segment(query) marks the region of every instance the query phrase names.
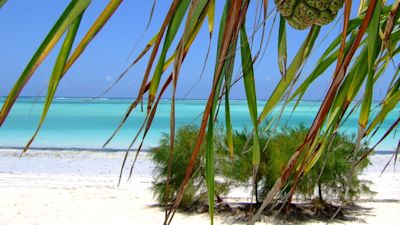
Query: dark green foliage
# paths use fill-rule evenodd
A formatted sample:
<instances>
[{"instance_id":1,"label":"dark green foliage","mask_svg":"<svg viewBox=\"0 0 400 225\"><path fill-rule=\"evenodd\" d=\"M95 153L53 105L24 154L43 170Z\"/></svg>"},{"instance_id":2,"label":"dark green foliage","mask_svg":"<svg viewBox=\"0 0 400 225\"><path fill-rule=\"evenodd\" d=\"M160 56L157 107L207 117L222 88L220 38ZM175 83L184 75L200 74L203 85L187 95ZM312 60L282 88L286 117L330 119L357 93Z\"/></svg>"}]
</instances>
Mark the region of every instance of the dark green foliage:
<instances>
[{"instance_id":1,"label":"dark green foliage","mask_svg":"<svg viewBox=\"0 0 400 225\"><path fill-rule=\"evenodd\" d=\"M337 134L333 140L332 144L323 152L321 157L317 162L302 178L297 186L296 193L301 196L307 199L313 198L317 195L322 201L324 196L333 199L338 199L343 202L352 200L362 194L372 194L368 187L368 182L360 180L358 176L369 163L368 158L357 165L354 171L349 192L346 199L344 195L348 177L352 163L353 150L355 146L351 137L343 134ZM261 201L267 193L272 187L291 156L294 152L303 142L309 130L303 126L298 126L293 128L287 128L277 131L272 137L268 134L260 137L261 147L265 144L269 138L268 146L261 154L261 162L257 178L257 197ZM234 144L236 153L236 157L231 164L225 164L224 175L235 182L237 186L242 185L251 186L251 182L249 182L251 171L251 151L243 149L246 139L251 132L245 130L234 133ZM361 145L360 150L356 156L356 160L360 158L362 153L367 150L366 145ZM281 194L286 194L290 189L293 179L291 179L288 186L282 190Z\"/></svg>"},{"instance_id":2,"label":"dark green foliage","mask_svg":"<svg viewBox=\"0 0 400 225\"><path fill-rule=\"evenodd\" d=\"M186 169L194 147L198 133L198 127L192 126L185 126L177 130L175 138L174 148L171 171L170 185L169 187L168 196L166 196L166 185L168 170L168 164L170 148L170 138L168 135L164 134L160 142L160 146L151 150L151 156L156 165L155 168L155 178L153 184L153 191L159 202L165 204L166 201L171 202L178 191L178 190L185 175ZM202 153L195 163L199 166L194 172L190 181L188 184L180 207L186 209L190 208L195 205L203 205L207 203L207 197L205 180L204 155ZM223 184L216 182L216 194L219 195L227 191ZM204 153L205 145L203 144L200 151Z\"/></svg>"},{"instance_id":3,"label":"dark green foliage","mask_svg":"<svg viewBox=\"0 0 400 225\"><path fill-rule=\"evenodd\" d=\"M337 199L343 202L352 200L361 194L370 193L367 182L361 180L357 177L369 163L368 159L364 160L355 169L347 199L344 195L349 172L351 168L354 145L351 137L341 134L337 134L332 143L323 153L318 161L302 178L298 184L296 190L297 196L309 200L317 197L321 200L328 199ZM251 187L252 167L252 140L246 141L253 136L251 130L244 129L241 131L237 131L233 133L234 147L234 159L230 158L222 130L217 130L214 139L217 183L215 192L217 196L225 194L234 187ZM260 127L259 136L260 145L263 149L268 140L267 148L261 151L261 161L256 181L257 200L261 201L271 188L294 151L302 144L309 130L303 126L297 126L276 131L273 135L265 131L265 127ZM170 137L164 134L159 146L151 151L152 159L156 163L155 174L155 180L153 184L153 191L159 202L165 204L166 200L171 201L177 192L183 179L198 133L198 127L192 126L186 126L179 129L175 137L174 154L172 165L169 193L166 199L166 182L168 167L168 160L170 148ZM181 208L186 209L191 209L195 206L202 206L207 204L207 197L205 180L204 155L204 144L197 162L198 168L194 173L188 185L182 201ZM286 194L290 189L293 179L291 179L281 193ZM361 154L368 148L362 144L356 158L360 158Z\"/></svg>"},{"instance_id":4,"label":"dark green foliage","mask_svg":"<svg viewBox=\"0 0 400 225\"><path fill-rule=\"evenodd\" d=\"M347 197L344 196L348 182L349 175L352 165L353 150L356 145L350 140L352 140L349 136L338 134L334 138L330 148L322 154L321 159L317 161L315 165L305 176L298 188L299 192L306 197L311 197L315 196L315 189L320 188L321 193L327 197L336 198L343 202L351 202L360 196L360 194L374 194L369 190L369 181L360 180L358 177L361 173L369 164L368 158L364 160L354 168L354 173L351 180ZM361 158L362 153L367 150L367 146L364 143L360 148L356 156L356 160ZM322 196L318 196L322 199Z\"/></svg>"}]
</instances>

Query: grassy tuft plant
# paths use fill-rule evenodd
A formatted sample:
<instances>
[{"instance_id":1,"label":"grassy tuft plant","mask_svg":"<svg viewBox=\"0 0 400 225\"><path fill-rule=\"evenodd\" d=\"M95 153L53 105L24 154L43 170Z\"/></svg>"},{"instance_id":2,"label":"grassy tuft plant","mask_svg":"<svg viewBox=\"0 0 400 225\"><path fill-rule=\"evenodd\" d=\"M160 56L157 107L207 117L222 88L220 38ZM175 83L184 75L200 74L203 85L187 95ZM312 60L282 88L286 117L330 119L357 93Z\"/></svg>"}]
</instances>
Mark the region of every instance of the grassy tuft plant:
<instances>
[{"instance_id":1,"label":"grassy tuft plant","mask_svg":"<svg viewBox=\"0 0 400 225\"><path fill-rule=\"evenodd\" d=\"M355 167L354 174L350 183L351 185L347 196L344 196L348 182L348 177L352 164L351 158L355 145L352 137L342 134L337 134L329 147L325 150L320 159L304 176L297 185L296 194L305 200L325 205L327 199L342 202L351 202L362 194L372 194L368 186L368 182L362 180L358 177L369 163L368 158ZM185 169L189 161L199 130L197 126L185 126L178 129L175 139L169 191L167 196L166 187L170 146L170 138L165 133L160 142L160 146L151 150L152 159L156 163L155 172L155 179L153 183L153 191L159 202L164 205L173 201L185 175ZM252 131L247 129L233 132L234 150L234 159L230 157L226 144L226 139L220 130L216 132L215 144L216 154L216 174L217 178L215 194L217 200L221 200L220 196L225 194L234 187L252 187L252 139L248 143L247 139L252 136ZM307 128L303 126L298 126L279 130L274 134L264 131L264 127L260 128L259 136L260 146L264 146L269 141L266 149L261 152L261 161L256 181L256 190L257 202L262 201L267 193L271 188L289 159L296 149L303 141L308 132ZM189 182L180 207L184 210L196 210L207 205L207 198L205 178L205 155L201 153L196 162L198 166ZM367 146L363 143L355 159L360 159L363 152L367 150ZM280 194L287 194L293 182L293 177ZM205 146L201 147L204 154Z\"/></svg>"},{"instance_id":2,"label":"grassy tuft plant","mask_svg":"<svg viewBox=\"0 0 400 225\"><path fill-rule=\"evenodd\" d=\"M348 182L348 176L352 166L352 157L355 144L352 137L340 133L335 136L331 145L323 153L321 157L311 169L305 174L296 187L296 193L307 201L316 198L324 202L326 198L343 202L351 202L362 194L373 194L369 188L369 182L360 179L359 176L369 163L368 159L364 160L355 167L351 182L350 188L347 196L344 195ZM261 154L261 162L256 181L256 192L257 202L261 201L272 187L277 178L281 175L282 170L294 152L303 142L308 132L307 128L303 126L297 126L297 127L281 129L274 134L266 133L259 138L262 147L269 140L267 147ZM247 138L252 133L245 129L234 133L235 159L228 163L223 163L224 167L222 170L225 177L231 180L237 186L244 186L251 187L251 174L252 168L251 159L251 149L245 147ZM356 156L356 160L360 158L363 152L367 151L367 146L362 144ZM281 190L282 195L287 194L293 182L293 178L289 180L287 187ZM259 134L264 134L260 130Z\"/></svg>"},{"instance_id":3,"label":"grassy tuft plant","mask_svg":"<svg viewBox=\"0 0 400 225\"><path fill-rule=\"evenodd\" d=\"M151 150L152 160L156 163L154 174L153 191L158 200L162 204L164 204L172 202L173 198L177 193L185 175L185 170L187 166L198 135L199 128L195 126L185 126L178 129L175 137L174 150L171 165L171 175L169 183L169 190L167 195L166 187L168 168L168 164L170 148L170 137L165 133L162 138L159 146ZM204 153L198 157L196 163L198 166L191 178L183 197L180 207L187 210L196 209L196 207L204 207L208 202L206 189L204 161L205 160ZM220 195L227 192L227 188L223 183L217 182L216 185L216 196L218 200ZM205 147L203 144L201 151L204 152Z\"/></svg>"}]
</instances>

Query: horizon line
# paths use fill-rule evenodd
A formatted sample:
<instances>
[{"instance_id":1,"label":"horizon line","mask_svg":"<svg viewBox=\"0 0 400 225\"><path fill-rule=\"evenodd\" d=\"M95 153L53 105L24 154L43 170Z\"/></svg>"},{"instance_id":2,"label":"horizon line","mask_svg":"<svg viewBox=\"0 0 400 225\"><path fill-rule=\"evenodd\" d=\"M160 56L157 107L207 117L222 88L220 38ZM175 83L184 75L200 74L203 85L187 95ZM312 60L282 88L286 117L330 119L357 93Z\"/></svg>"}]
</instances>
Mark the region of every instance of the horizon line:
<instances>
[{"instance_id":1,"label":"horizon line","mask_svg":"<svg viewBox=\"0 0 400 225\"><path fill-rule=\"evenodd\" d=\"M98 100L105 99L127 99L132 100L137 98L135 97L100 97L82 96L78 97L66 96L55 96L54 99L58 99L62 98L67 99L89 99L93 100L100 99ZM205 101L209 99L205 98L174 98L177 100L203 100ZM44 98L47 96L20 96L17 98ZM303 99L299 101L323 101L323 99ZM233 98L232 100L238 101L239 100L245 101L248 99L244 98ZM165 97L167 98L161 98L161 100L170 100L173 98L169 98ZM266 101L269 99L257 99L257 101ZM0 95L0 98L7 98L7 96L5 95ZM374 102L379 102L383 101L383 99L381 100L371 100ZM142 99L149 100L147 99L149 98L145 97ZM284 102L286 100L280 100L280 102ZM354 100L351 102L355 102L359 100ZM290 102L296 101L298 100L293 100Z\"/></svg>"}]
</instances>

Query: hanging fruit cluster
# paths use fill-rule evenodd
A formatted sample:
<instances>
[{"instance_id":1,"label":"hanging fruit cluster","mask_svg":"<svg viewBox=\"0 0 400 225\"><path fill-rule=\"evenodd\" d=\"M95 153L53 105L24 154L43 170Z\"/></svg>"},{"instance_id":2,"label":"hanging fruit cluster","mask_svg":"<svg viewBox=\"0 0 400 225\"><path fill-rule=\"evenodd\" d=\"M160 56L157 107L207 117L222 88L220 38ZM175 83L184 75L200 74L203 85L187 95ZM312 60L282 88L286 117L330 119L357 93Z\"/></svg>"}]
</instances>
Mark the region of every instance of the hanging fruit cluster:
<instances>
[{"instance_id":1,"label":"hanging fruit cluster","mask_svg":"<svg viewBox=\"0 0 400 225\"><path fill-rule=\"evenodd\" d=\"M297 29L305 29L313 25L324 25L329 23L334 20L336 16L338 11L343 7L344 0L275 0L275 3L279 11L285 18L291 26Z\"/></svg>"}]
</instances>

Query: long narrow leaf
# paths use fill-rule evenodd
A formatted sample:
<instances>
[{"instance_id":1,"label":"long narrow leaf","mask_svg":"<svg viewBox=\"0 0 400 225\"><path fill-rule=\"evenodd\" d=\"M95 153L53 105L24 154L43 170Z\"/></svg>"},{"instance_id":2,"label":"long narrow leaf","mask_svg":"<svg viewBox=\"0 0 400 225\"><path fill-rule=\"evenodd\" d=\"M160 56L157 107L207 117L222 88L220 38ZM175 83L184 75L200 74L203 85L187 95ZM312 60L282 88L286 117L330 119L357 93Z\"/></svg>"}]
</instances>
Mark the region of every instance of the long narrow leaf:
<instances>
[{"instance_id":1,"label":"long narrow leaf","mask_svg":"<svg viewBox=\"0 0 400 225\"><path fill-rule=\"evenodd\" d=\"M43 61L57 43L71 23L84 11L89 4L91 0L83 0L81 1L73 1L69 4L55 24L39 47L27 65L7 97L0 112L0 126L2 125L10 110L20 93L23 87L24 87L38 67Z\"/></svg>"},{"instance_id":2,"label":"long narrow leaf","mask_svg":"<svg viewBox=\"0 0 400 225\"><path fill-rule=\"evenodd\" d=\"M110 0L110 1L106 7L99 16L96 20L82 39L69 58L64 68L63 75L64 76L65 74L79 57L89 44L104 26L117 9L122 2L124 0Z\"/></svg>"},{"instance_id":3,"label":"long narrow leaf","mask_svg":"<svg viewBox=\"0 0 400 225\"><path fill-rule=\"evenodd\" d=\"M299 158L301 153L305 146L309 143L315 138L325 119L328 113L338 89L345 76L345 72L353 57L370 22L375 6L376 2L375 0L371 0L367 10L365 18L364 18L356 37L351 48L344 58L343 63L340 61L338 61L339 66L334 75L334 79L326 95L318 113L314 120L313 124L311 126L305 141L295 152L291 157L282 172L281 176L276 180L274 185L268 193L261 206L255 215L249 223L250 224L254 224L261 215L262 212L272 200L275 196L282 186L286 182L288 178ZM344 26L344 32L348 29Z\"/></svg>"},{"instance_id":4,"label":"long narrow leaf","mask_svg":"<svg viewBox=\"0 0 400 225\"><path fill-rule=\"evenodd\" d=\"M286 22L283 16L281 14L280 19L280 21L278 37L278 63L281 74L283 78L284 78L286 74L287 54L287 49L286 30Z\"/></svg>"},{"instance_id":5,"label":"long narrow leaf","mask_svg":"<svg viewBox=\"0 0 400 225\"><path fill-rule=\"evenodd\" d=\"M190 30L190 34L184 37L181 41L185 41L185 47L184 49L187 53L189 49L195 38L200 30L201 26L205 19L206 13L202 12L200 17L197 21L195 25ZM132 102L130 106L126 112L124 116L111 136L107 140L103 146L104 147L112 140L125 123L127 119L128 119L130 115L140 102L141 98L137 97L134 102ZM174 52L166 61L162 72L165 72L169 66L173 63L176 57L177 53L178 52ZM148 49L145 49L129 67L119 77L116 82L123 77L133 65L146 53ZM146 48L150 48L154 43L157 39L158 35L157 35L147 44ZM143 90L143 94L149 91L150 86L152 81L149 81ZM171 75L167 78L171 80Z\"/></svg>"},{"instance_id":6,"label":"long narrow leaf","mask_svg":"<svg viewBox=\"0 0 400 225\"><path fill-rule=\"evenodd\" d=\"M319 27L313 27L309 33L306 39L290 65L288 69L285 77L280 80L280 81L269 98L262 111L259 117L259 122L263 121L281 99L284 94L289 86L295 78L297 74L299 69L304 62L304 61L314 45L316 39L319 33L320 29Z\"/></svg>"},{"instance_id":7,"label":"long narrow leaf","mask_svg":"<svg viewBox=\"0 0 400 225\"><path fill-rule=\"evenodd\" d=\"M260 162L260 149L259 145L258 136L257 103L256 94L253 65L251 54L250 46L248 40L246 31L243 25L240 30L241 50L242 65L243 73L243 77L246 95L248 107L253 124L254 133L253 158L253 166L258 167Z\"/></svg>"},{"instance_id":8,"label":"long narrow leaf","mask_svg":"<svg viewBox=\"0 0 400 225\"><path fill-rule=\"evenodd\" d=\"M65 64L69 55L79 27L83 14L83 12L70 26L58 56L51 76L49 81L48 90L41 118L37 129L34 134L28 142L25 147L21 154L21 155L26 152L34 140L38 133L46 117L48 111L50 107L55 94L64 69Z\"/></svg>"},{"instance_id":9,"label":"long narrow leaf","mask_svg":"<svg viewBox=\"0 0 400 225\"><path fill-rule=\"evenodd\" d=\"M220 80L221 74L223 67L222 61L227 56L227 52L233 36L237 36L238 30L242 23L243 23L248 6L248 1L242 8L242 1L238 0L239 1L233 1L231 6L228 8L227 13L226 26L224 27L223 38L221 39L221 43L220 54L218 54L217 61L216 70L213 83L213 86L207 102L206 107L204 111L199 133L190 161L185 173L185 176L181 185L175 201L172 207L169 218L170 222L176 211L177 207L181 202L186 185L192 173L194 167L195 161L199 153L200 147L204 136L205 130L210 114L214 101L216 95L215 88Z\"/></svg>"},{"instance_id":10,"label":"long narrow leaf","mask_svg":"<svg viewBox=\"0 0 400 225\"><path fill-rule=\"evenodd\" d=\"M166 34L164 44L161 51L160 56L153 75L150 86L149 92L149 96L147 105L148 111L151 109L154 98L158 88L164 66L167 53L174 39L181 24L190 2L190 0L182 0L179 4L176 10L173 15L171 22L168 24L168 28Z\"/></svg>"},{"instance_id":11,"label":"long narrow leaf","mask_svg":"<svg viewBox=\"0 0 400 225\"><path fill-rule=\"evenodd\" d=\"M210 35L213 31L214 27L214 19L215 15L214 17L215 11L215 0L211 0L210 3L210 7L208 9L207 14L208 18L208 22L209 26L208 25Z\"/></svg>"}]
</instances>

